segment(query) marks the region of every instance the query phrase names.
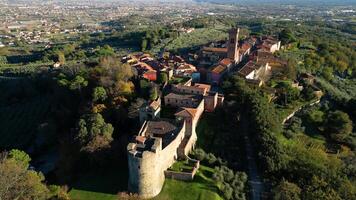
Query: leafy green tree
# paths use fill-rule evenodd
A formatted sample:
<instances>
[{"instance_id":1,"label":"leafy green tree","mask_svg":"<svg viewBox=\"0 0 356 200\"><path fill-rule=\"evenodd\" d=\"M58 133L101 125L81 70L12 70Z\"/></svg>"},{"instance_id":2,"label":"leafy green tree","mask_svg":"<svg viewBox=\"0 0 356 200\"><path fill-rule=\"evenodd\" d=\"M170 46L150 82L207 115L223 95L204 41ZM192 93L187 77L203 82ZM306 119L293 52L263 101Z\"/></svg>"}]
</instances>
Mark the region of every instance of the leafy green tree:
<instances>
[{"instance_id":1,"label":"leafy green tree","mask_svg":"<svg viewBox=\"0 0 356 200\"><path fill-rule=\"evenodd\" d=\"M0 64L7 64L8 61L6 56L1 56L0 54Z\"/></svg>"},{"instance_id":2,"label":"leafy green tree","mask_svg":"<svg viewBox=\"0 0 356 200\"><path fill-rule=\"evenodd\" d=\"M84 151L90 152L94 152L100 149L108 147L113 139L112 136L114 130L113 126L109 123L106 123L103 118L101 114L97 113L93 113L95 114L87 114L82 116L79 121L77 125L77 134L76 138L80 143L82 147L81 149Z\"/></svg>"},{"instance_id":3,"label":"leafy green tree","mask_svg":"<svg viewBox=\"0 0 356 200\"><path fill-rule=\"evenodd\" d=\"M297 88L293 88L289 82L279 82L276 87L280 92L279 97L278 99L281 104L286 105L291 102L296 100L299 98L300 92Z\"/></svg>"},{"instance_id":4,"label":"leafy green tree","mask_svg":"<svg viewBox=\"0 0 356 200\"><path fill-rule=\"evenodd\" d=\"M88 44L90 41L90 35L86 33L82 35L81 35L79 40L80 42L80 43L84 44Z\"/></svg>"},{"instance_id":5,"label":"leafy green tree","mask_svg":"<svg viewBox=\"0 0 356 200\"><path fill-rule=\"evenodd\" d=\"M328 81L330 81L333 77L333 69L330 67L325 67L323 71L322 72L322 76Z\"/></svg>"},{"instance_id":6,"label":"leafy green tree","mask_svg":"<svg viewBox=\"0 0 356 200\"><path fill-rule=\"evenodd\" d=\"M107 98L107 94L105 88L101 87L98 87L94 88L92 96L93 96L93 100L94 102L101 101L105 101Z\"/></svg>"},{"instance_id":7,"label":"leafy green tree","mask_svg":"<svg viewBox=\"0 0 356 200\"><path fill-rule=\"evenodd\" d=\"M342 182L338 190L338 192L340 195L342 199L356 199L356 186L349 181L350 180L346 180Z\"/></svg>"},{"instance_id":8,"label":"leafy green tree","mask_svg":"<svg viewBox=\"0 0 356 200\"><path fill-rule=\"evenodd\" d=\"M64 53L60 51L58 51L57 54L57 62L61 63L62 65L65 64L66 61Z\"/></svg>"},{"instance_id":9,"label":"leafy green tree","mask_svg":"<svg viewBox=\"0 0 356 200\"><path fill-rule=\"evenodd\" d=\"M297 76L297 63L296 59L289 59L285 70L285 73L288 78L292 80L295 80Z\"/></svg>"},{"instance_id":10,"label":"leafy green tree","mask_svg":"<svg viewBox=\"0 0 356 200\"><path fill-rule=\"evenodd\" d=\"M340 72L341 73L342 73L347 70L348 66L348 63L347 63L343 61L337 61L336 64L336 70Z\"/></svg>"},{"instance_id":11,"label":"leafy green tree","mask_svg":"<svg viewBox=\"0 0 356 200\"><path fill-rule=\"evenodd\" d=\"M223 184L222 188L222 192L225 200L226 199L228 200L232 199L233 195L233 188L228 184Z\"/></svg>"},{"instance_id":12,"label":"leafy green tree","mask_svg":"<svg viewBox=\"0 0 356 200\"><path fill-rule=\"evenodd\" d=\"M302 199L309 200L321 199L326 200L341 200L340 196L338 195L336 191L332 189L328 183L323 179L316 176L313 176L310 183L307 185L305 191L303 191L302 195Z\"/></svg>"},{"instance_id":13,"label":"leafy green tree","mask_svg":"<svg viewBox=\"0 0 356 200\"><path fill-rule=\"evenodd\" d=\"M69 89L73 90L77 90L81 91L82 88L87 86L88 85L88 81L83 78L82 76L78 75L70 82L69 87Z\"/></svg>"},{"instance_id":14,"label":"leafy green tree","mask_svg":"<svg viewBox=\"0 0 356 200\"><path fill-rule=\"evenodd\" d=\"M206 154L205 151L199 148L197 148L196 150L195 148L193 155L194 153L195 158L201 161L205 159L206 158Z\"/></svg>"},{"instance_id":15,"label":"leafy green tree","mask_svg":"<svg viewBox=\"0 0 356 200\"><path fill-rule=\"evenodd\" d=\"M214 154L210 153L208 155L207 153L206 159L209 164L209 165L213 165L217 160Z\"/></svg>"},{"instance_id":16,"label":"leafy green tree","mask_svg":"<svg viewBox=\"0 0 356 200\"><path fill-rule=\"evenodd\" d=\"M304 98L309 101L315 98L316 96L313 89L309 86L308 86L304 87L304 88L302 92Z\"/></svg>"},{"instance_id":17,"label":"leafy green tree","mask_svg":"<svg viewBox=\"0 0 356 200\"><path fill-rule=\"evenodd\" d=\"M156 100L158 98L158 94L156 86L153 86L150 91L150 100Z\"/></svg>"},{"instance_id":18,"label":"leafy green tree","mask_svg":"<svg viewBox=\"0 0 356 200\"><path fill-rule=\"evenodd\" d=\"M14 149L10 151L8 155L8 159L12 159L16 161L19 164L25 167L26 168L30 167L29 166L29 162L30 164L31 159L29 155L23 151L15 149Z\"/></svg>"},{"instance_id":19,"label":"leafy green tree","mask_svg":"<svg viewBox=\"0 0 356 200\"><path fill-rule=\"evenodd\" d=\"M12 150L7 157L3 156L0 160L0 199L8 200L13 199L29 199L44 200L49 198L49 191L46 186L43 182L45 177L40 173L35 172L37 171L28 170L29 163L30 159L28 155L21 151L17 150Z\"/></svg>"},{"instance_id":20,"label":"leafy green tree","mask_svg":"<svg viewBox=\"0 0 356 200\"><path fill-rule=\"evenodd\" d=\"M144 51L146 50L148 46L148 42L147 39L143 39L141 45L141 50Z\"/></svg>"},{"instance_id":21,"label":"leafy green tree","mask_svg":"<svg viewBox=\"0 0 356 200\"><path fill-rule=\"evenodd\" d=\"M280 39L283 45L291 43L296 41L296 38L295 37L290 29L284 29L280 32L279 36L279 40Z\"/></svg>"},{"instance_id":22,"label":"leafy green tree","mask_svg":"<svg viewBox=\"0 0 356 200\"><path fill-rule=\"evenodd\" d=\"M102 32L101 31L98 35L98 39L101 40L103 40L105 38L105 34Z\"/></svg>"},{"instance_id":23,"label":"leafy green tree","mask_svg":"<svg viewBox=\"0 0 356 200\"><path fill-rule=\"evenodd\" d=\"M328 119L326 125L326 133L327 133L329 137L338 142L343 142L345 138L349 136L352 132L353 126L353 124L347 113L345 113L341 111L335 111L330 113L329 112Z\"/></svg>"},{"instance_id":24,"label":"leafy green tree","mask_svg":"<svg viewBox=\"0 0 356 200\"><path fill-rule=\"evenodd\" d=\"M114 50L111 46L107 45L102 46L104 47L97 47L96 50L96 54L98 57L113 56L115 55L115 51Z\"/></svg>"},{"instance_id":25,"label":"leafy green tree","mask_svg":"<svg viewBox=\"0 0 356 200\"><path fill-rule=\"evenodd\" d=\"M324 121L324 114L325 116L324 112L323 112L319 110L314 110L310 112L307 117L308 117L309 122L319 125L322 125Z\"/></svg>"},{"instance_id":26,"label":"leafy green tree","mask_svg":"<svg viewBox=\"0 0 356 200\"><path fill-rule=\"evenodd\" d=\"M162 72L161 72L158 77L158 82L162 84L167 82L168 81L168 77L166 73Z\"/></svg>"},{"instance_id":27,"label":"leafy green tree","mask_svg":"<svg viewBox=\"0 0 356 200\"><path fill-rule=\"evenodd\" d=\"M300 200L301 198L301 189L296 184L292 183L289 182L283 179L277 186L278 187L274 188L273 193L274 197L272 198L275 200Z\"/></svg>"}]
</instances>

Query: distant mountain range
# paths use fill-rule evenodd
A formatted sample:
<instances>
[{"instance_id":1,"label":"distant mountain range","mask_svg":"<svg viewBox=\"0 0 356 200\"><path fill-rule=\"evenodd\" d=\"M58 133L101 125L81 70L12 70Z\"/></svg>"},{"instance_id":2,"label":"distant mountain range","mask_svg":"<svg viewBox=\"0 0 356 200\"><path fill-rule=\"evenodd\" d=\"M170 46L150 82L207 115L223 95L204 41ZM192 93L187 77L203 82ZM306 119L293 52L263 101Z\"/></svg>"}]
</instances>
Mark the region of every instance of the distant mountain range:
<instances>
[{"instance_id":1,"label":"distant mountain range","mask_svg":"<svg viewBox=\"0 0 356 200\"><path fill-rule=\"evenodd\" d=\"M356 5L356 0L195 0L193 1L200 2L206 2L223 4L228 3L248 4L285 4L304 5Z\"/></svg>"}]
</instances>

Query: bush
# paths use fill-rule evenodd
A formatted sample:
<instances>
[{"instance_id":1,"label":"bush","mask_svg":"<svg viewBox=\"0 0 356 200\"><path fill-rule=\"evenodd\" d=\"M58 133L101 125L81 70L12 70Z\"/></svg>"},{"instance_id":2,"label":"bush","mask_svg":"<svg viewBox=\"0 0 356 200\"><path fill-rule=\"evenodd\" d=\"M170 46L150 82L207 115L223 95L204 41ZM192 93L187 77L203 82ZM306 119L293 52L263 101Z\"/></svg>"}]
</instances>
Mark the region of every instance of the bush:
<instances>
[{"instance_id":1,"label":"bush","mask_svg":"<svg viewBox=\"0 0 356 200\"><path fill-rule=\"evenodd\" d=\"M215 156L213 155L215 154L210 153L208 154L207 154L206 158L205 158L209 164L209 165L213 165L217 160Z\"/></svg>"},{"instance_id":2,"label":"bush","mask_svg":"<svg viewBox=\"0 0 356 200\"><path fill-rule=\"evenodd\" d=\"M233 192L233 188L228 184L223 184L222 188L222 192L225 200L226 198L227 200L232 199Z\"/></svg>"},{"instance_id":3,"label":"bush","mask_svg":"<svg viewBox=\"0 0 356 200\"><path fill-rule=\"evenodd\" d=\"M195 158L201 161L202 161L206 158L206 154L204 150L198 148L194 150L193 154Z\"/></svg>"}]
</instances>

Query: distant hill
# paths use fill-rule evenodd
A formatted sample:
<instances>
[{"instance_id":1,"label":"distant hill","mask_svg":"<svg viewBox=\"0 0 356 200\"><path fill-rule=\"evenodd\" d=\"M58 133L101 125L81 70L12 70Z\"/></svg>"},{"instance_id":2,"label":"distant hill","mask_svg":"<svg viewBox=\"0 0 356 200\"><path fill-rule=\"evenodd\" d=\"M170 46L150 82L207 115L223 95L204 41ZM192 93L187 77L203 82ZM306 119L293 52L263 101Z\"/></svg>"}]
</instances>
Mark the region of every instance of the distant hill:
<instances>
[{"instance_id":1,"label":"distant hill","mask_svg":"<svg viewBox=\"0 0 356 200\"><path fill-rule=\"evenodd\" d=\"M356 1L354 0L195 0L193 1L200 2L206 2L223 4L228 3L248 4L257 4L255 3L262 4L277 4L275 3L282 4L286 4L305 5L356 5Z\"/></svg>"}]
</instances>

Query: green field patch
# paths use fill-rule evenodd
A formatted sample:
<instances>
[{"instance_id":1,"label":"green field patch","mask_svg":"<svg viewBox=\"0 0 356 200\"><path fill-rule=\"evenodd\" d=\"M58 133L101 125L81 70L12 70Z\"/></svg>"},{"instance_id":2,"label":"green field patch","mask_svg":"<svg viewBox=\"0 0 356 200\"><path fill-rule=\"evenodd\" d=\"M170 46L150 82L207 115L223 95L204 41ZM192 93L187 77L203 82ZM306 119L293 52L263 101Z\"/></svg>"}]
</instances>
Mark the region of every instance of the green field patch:
<instances>
[{"instance_id":1,"label":"green field patch","mask_svg":"<svg viewBox=\"0 0 356 200\"><path fill-rule=\"evenodd\" d=\"M170 179L166 179L164 186L161 192L157 197L153 198L153 200L184 200L182 199L191 200L223 200L218 193L218 187L216 183L211 179L214 169L204 166L200 166L199 170L195 176L193 181L181 181Z\"/></svg>"}]
</instances>

